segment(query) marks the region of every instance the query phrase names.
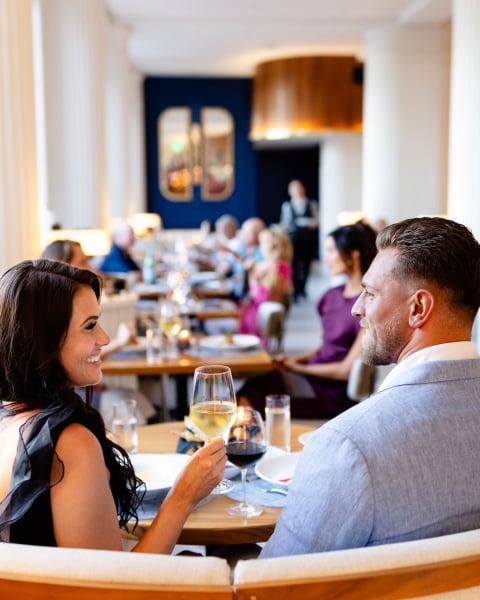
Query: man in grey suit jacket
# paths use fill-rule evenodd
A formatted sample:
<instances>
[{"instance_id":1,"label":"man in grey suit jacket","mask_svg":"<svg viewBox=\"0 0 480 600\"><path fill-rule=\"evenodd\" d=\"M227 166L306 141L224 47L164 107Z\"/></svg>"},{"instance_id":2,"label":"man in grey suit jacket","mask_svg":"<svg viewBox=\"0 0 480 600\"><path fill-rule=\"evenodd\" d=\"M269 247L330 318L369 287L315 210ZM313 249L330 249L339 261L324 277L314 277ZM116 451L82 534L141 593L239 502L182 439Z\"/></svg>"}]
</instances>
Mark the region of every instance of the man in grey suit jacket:
<instances>
[{"instance_id":1,"label":"man in grey suit jacket","mask_svg":"<svg viewBox=\"0 0 480 600\"><path fill-rule=\"evenodd\" d=\"M363 279L363 291L352 310L364 329L362 344L363 359L370 364L396 364L377 392L365 401L324 425L311 436L302 452L287 500L273 535L262 550L261 558L390 543L453 533L480 527L480 358L471 338L473 322L480 306L480 246L467 227L446 219L425 217L406 220L383 229L377 237L378 253Z\"/></svg>"}]
</instances>

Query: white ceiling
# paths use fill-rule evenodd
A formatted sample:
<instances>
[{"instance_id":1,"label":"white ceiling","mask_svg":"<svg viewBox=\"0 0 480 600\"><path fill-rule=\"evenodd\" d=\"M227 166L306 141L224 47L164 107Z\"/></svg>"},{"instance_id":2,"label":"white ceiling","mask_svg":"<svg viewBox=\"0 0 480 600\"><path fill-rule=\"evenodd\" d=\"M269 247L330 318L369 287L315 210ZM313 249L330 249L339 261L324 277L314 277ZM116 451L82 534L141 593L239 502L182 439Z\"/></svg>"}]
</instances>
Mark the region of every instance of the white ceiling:
<instances>
[{"instance_id":1,"label":"white ceiling","mask_svg":"<svg viewBox=\"0 0 480 600\"><path fill-rule=\"evenodd\" d=\"M262 61L284 57L313 54L351 54L363 59L363 33L372 26L389 23L403 25L437 25L450 21L452 0L236 0L111 0L105 0L107 10L113 21L127 25L131 32L129 50L131 63L143 73L153 75L212 76L252 76L256 65Z\"/></svg>"}]
</instances>

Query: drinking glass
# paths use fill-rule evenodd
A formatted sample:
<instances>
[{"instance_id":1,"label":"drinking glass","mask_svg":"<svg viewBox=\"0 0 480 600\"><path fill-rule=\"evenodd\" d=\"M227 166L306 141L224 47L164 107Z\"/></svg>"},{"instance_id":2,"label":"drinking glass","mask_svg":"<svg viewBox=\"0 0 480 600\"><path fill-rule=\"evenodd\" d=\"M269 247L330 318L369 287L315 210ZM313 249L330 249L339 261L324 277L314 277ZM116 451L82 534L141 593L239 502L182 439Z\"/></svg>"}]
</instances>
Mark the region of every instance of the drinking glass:
<instances>
[{"instance_id":1,"label":"drinking glass","mask_svg":"<svg viewBox=\"0 0 480 600\"><path fill-rule=\"evenodd\" d=\"M167 356L176 356L176 338L182 326L182 317L179 303L170 299L166 299L159 302L159 325L160 329L167 339Z\"/></svg>"},{"instance_id":2,"label":"drinking glass","mask_svg":"<svg viewBox=\"0 0 480 600\"><path fill-rule=\"evenodd\" d=\"M290 452L290 396L285 394L272 394L266 396L266 404L265 408L266 424L267 444L271 446L276 446L287 452Z\"/></svg>"},{"instance_id":3,"label":"drinking glass","mask_svg":"<svg viewBox=\"0 0 480 600\"><path fill-rule=\"evenodd\" d=\"M138 448L137 418L136 415L136 401L132 398L119 403L113 404L113 413L111 425L111 432L115 442L121 446L130 454L136 453Z\"/></svg>"},{"instance_id":4,"label":"drinking glass","mask_svg":"<svg viewBox=\"0 0 480 600\"><path fill-rule=\"evenodd\" d=\"M263 512L262 508L252 504L247 501L246 479L248 465L253 464L261 458L266 450L265 430L262 418L259 412L251 408L243 407L239 407L237 411L236 417L231 427L227 444L227 455L230 461L241 468L241 472L243 495L243 500L239 503L232 506L226 509L227 513L233 516L237 516L247 518L257 516Z\"/></svg>"},{"instance_id":5,"label":"drinking glass","mask_svg":"<svg viewBox=\"0 0 480 600\"><path fill-rule=\"evenodd\" d=\"M194 373L192 393L190 404L190 417L194 424L207 440L214 437L220 436L226 439L232 423L235 418L237 405L232 375L229 367L221 365L210 365L196 368ZM225 493L234 487L231 481L224 479L210 493L215 494Z\"/></svg>"}]
</instances>

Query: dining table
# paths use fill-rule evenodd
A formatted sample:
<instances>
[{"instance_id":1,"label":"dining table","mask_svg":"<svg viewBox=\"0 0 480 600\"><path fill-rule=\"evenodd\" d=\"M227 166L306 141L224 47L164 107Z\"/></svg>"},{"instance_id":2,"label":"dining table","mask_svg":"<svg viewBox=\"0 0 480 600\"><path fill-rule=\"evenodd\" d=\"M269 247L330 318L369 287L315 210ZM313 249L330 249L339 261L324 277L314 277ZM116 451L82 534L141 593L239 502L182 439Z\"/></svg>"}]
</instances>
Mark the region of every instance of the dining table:
<instances>
[{"instance_id":1,"label":"dining table","mask_svg":"<svg viewBox=\"0 0 480 600\"><path fill-rule=\"evenodd\" d=\"M225 545L248 544L267 541L272 533L282 508L271 506L267 499L260 515L252 518L232 517L225 510L237 501L224 494L219 495L211 495L194 510L188 518L178 540L178 544L210 546ZM173 421L138 427L138 453L159 454L158 459L161 465L162 454L168 454L177 452L179 437L184 429L184 421ZM291 448L292 452L300 451L303 446L299 439L301 435L313 431L315 428L306 423L291 423ZM152 519L140 519L135 529L130 529L128 536L132 539L140 539L151 525Z\"/></svg>"},{"instance_id":2,"label":"dining table","mask_svg":"<svg viewBox=\"0 0 480 600\"><path fill-rule=\"evenodd\" d=\"M270 371L273 367L273 362L271 356L264 348L260 347L239 351L204 351L197 345L188 351L178 352L177 356L162 357L154 361L147 360L146 351L141 348L131 352L127 349L118 352L102 362L102 373L107 375L168 376L173 376L176 384L176 418L181 419L188 413L188 378L193 375L197 367L210 364L220 364L231 367L233 377L246 377Z\"/></svg>"}]
</instances>

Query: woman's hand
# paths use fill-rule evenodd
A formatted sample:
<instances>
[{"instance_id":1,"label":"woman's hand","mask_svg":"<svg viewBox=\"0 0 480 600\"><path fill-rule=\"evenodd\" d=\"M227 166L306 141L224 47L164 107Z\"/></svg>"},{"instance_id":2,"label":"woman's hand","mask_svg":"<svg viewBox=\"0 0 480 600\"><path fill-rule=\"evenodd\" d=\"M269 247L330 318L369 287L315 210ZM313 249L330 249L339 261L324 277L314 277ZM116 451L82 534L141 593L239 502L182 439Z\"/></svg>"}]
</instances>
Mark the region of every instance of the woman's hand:
<instances>
[{"instance_id":1,"label":"woman's hand","mask_svg":"<svg viewBox=\"0 0 480 600\"><path fill-rule=\"evenodd\" d=\"M202 499L207 496L218 483L222 480L227 459L225 444L223 438L215 438L196 452L178 477L171 492L173 495L177 496L179 501L188 505L192 509Z\"/></svg>"},{"instance_id":2,"label":"woman's hand","mask_svg":"<svg viewBox=\"0 0 480 600\"><path fill-rule=\"evenodd\" d=\"M272 360L275 367L281 369L285 361L288 360L288 356L286 354L282 353L272 357Z\"/></svg>"}]
</instances>

